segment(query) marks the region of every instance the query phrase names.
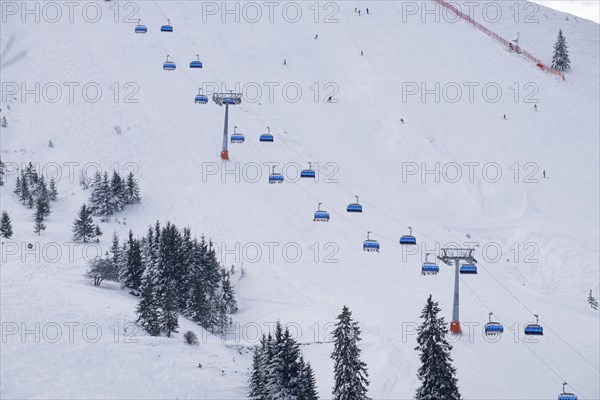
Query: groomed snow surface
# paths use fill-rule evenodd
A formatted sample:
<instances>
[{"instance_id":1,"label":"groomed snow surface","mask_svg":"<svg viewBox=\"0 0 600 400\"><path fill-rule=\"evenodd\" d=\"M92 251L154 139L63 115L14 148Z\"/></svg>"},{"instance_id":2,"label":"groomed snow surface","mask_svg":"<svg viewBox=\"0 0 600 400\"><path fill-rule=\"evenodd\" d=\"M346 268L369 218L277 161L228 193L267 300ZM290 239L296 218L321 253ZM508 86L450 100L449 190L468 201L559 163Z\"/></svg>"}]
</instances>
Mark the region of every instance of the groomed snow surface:
<instances>
[{"instance_id":1,"label":"groomed snow surface","mask_svg":"<svg viewBox=\"0 0 600 400\"><path fill-rule=\"evenodd\" d=\"M2 205L13 221L13 239L3 239L1 275L1 398L158 398L245 399L252 344L279 319L297 333L303 353L315 370L320 398L330 398L333 378L329 332L344 303L362 327L362 356L371 373L369 395L375 399L406 399L414 397L419 363L414 330L429 293L439 302L447 322L451 321L453 269L442 265L438 276L420 276L425 254L449 243L474 242L480 273L461 277L461 321L465 332L451 351L464 399L555 399L564 380L580 399L599 399L599 314L585 303L590 289L599 292L599 24L526 2L477 2L473 17L509 40L520 32L520 45L549 64L559 27L567 37L573 69L562 82L428 2L390 2L277 3L269 22L269 7L259 2L253 9L236 2L102 2L74 7L71 22L67 5L57 3L62 16L38 2L40 20L23 12L24 2L2 2L1 48L2 112L9 125L1 130L1 157L8 167L32 161L49 177L58 174L59 197L40 237L33 234L33 212L20 204L12 192L17 173L7 171L7 183L1 187ZM134 326L136 299L110 281L94 288L84 277L87 257L96 254L96 246L69 245L75 213L90 195L77 184L82 169L92 176L98 165L104 171L136 172L143 201L100 226L104 232L98 251L107 252L113 230L123 239L130 228L140 237L155 220L191 227L193 233L208 235L220 248L223 264L238 269L234 278L240 310L233 317L236 328L223 339L180 317L180 333L171 338L147 336ZM236 125L247 142L230 146L230 162L220 162L224 109L211 102L203 106L192 102L201 85L210 99L214 87L234 89L237 82L244 91L244 103L230 108L230 133ZM481 335L490 310L505 326L504 335L495 344ZM522 336L523 325L533 320L538 313L546 335L535 340ZM269 162L277 162L287 178L282 185L268 185ZM318 163L319 182L293 179L310 162ZM415 249L401 248L397 241L412 225L419 244ZM380 254L361 251L367 231L382 244ZM319 201L332 216L328 224L311 221ZM203 339L197 348L185 345L181 334L192 329ZM344 208L358 195L365 212L348 215ZM275 143L259 143L258 136L270 126ZM166 54L178 64L175 72L162 71ZM133 34L138 17L150 30L146 35ZM187 68L197 53L205 67L199 71ZM173 33L158 32L168 17L175 28ZM40 100L22 91L32 88L39 82ZM422 171L433 170L438 162L442 177ZM240 13L222 15L225 6ZM103 94L93 102L98 86ZM456 179L456 164L463 175Z\"/></svg>"}]
</instances>

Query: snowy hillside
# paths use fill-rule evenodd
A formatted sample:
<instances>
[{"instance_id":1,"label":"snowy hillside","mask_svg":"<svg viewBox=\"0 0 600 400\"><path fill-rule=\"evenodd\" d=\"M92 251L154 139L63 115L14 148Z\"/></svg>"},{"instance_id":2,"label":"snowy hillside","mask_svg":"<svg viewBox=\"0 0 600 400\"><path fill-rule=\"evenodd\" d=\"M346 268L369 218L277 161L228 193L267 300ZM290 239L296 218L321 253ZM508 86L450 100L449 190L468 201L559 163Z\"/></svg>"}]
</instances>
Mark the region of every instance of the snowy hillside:
<instances>
[{"instance_id":1,"label":"snowy hillside","mask_svg":"<svg viewBox=\"0 0 600 400\"><path fill-rule=\"evenodd\" d=\"M278 320L295 328L303 353L315 370L320 398L331 398L333 379L331 324L346 304L362 328L362 356L370 371L369 396L375 399L413 399L419 365L414 329L429 293L438 301L447 322L451 320L454 272L443 264L437 276L420 275L425 255L453 243L474 248L480 273L460 276L462 337L453 339L453 358L464 399L555 399L565 380L580 399L600 399L599 314L585 303L591 289L597 298L600 288L599 218L600 46L599 24L526 2L478 2L472 17L502 37L512 40L549 65L559 28L565 33L573 67L562 81L430 2L358 2L280 3L271 10L261 3L175 1L101 2L72 9L58 2L61 14L39 2L38 20L18 2L2 2L0 34L2 97L1 157L7 168L0 202L13 221L14 237L2 240L0 396L4 398L160 398L245 399L253 344ZM84 276L89 258L108 251L113 230L123 239L130 229L140 237L159 219L213 238L223 265L246 271L233 275L239 308L227 338L210 334L192 322L180 317L180 332L172 337L150 337L134 325L137 299L111 281L94 288ZM71 245L71 227L77 211L91 194L78 184L82 171L90 177L98 170L136 173L143 200L100 226L105 235L97 246ZM17 170L31 160L47 178L56 177L59 196L40 236L33 234L33 214L13 195ZM230 134L235 126L247 137L244 144L229 144L230 161L220 161L224 107L193 103L200 86L210 99L212 92L242 91L242 104L230 107ZM490 311L505 325L504 335L494 344L481 333ZM534 321L537 313L546 335L534 340L523 335L523 325ZM200 347L186 346L181 334L189 329L203 335ZM382 244L379 254L361 251L368 232ZM401 247L398 240L411 226L419 246ZM298 172L316 162L318 180L299 180ZM267 184L272 162L287 180L281 185ZM332 215L329 223L312 222L318 203ZM362 214L345 213L356 195L365 209ZM162 69L167 54L178 64L175 72ZM197 53L205 67L199 71L187 68ZM146 36L133 33L139 18L149 28ZM258 142L269 126L275 143ZM169 18L175 32L159 32Z\"/></svg>"}]
</instances>

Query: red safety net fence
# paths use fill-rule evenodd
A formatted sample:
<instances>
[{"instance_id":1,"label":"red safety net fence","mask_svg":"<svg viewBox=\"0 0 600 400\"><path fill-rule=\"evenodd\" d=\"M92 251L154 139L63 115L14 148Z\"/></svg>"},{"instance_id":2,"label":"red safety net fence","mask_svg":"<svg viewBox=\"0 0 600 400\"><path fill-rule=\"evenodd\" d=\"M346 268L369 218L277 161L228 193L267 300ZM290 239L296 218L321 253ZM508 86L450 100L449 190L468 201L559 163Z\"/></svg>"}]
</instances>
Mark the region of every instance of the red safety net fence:
<instances>
[{"instance_id":1,"label":"red safety net fence","mask_svg":"<svg viewBox=\"0 0 600 400\"><path fill-rule=\"evenodd\" d=\"M512 43L500 36L476 21L471 17L444 0L432 0L441 6L449 10L457 16L473 25L477 29L501 43L508 48ZM546 65L542 61L535 57L530 53L518 46L513 49L537 65L537 67L549 73L559 77L563 80L565 80L565 76L563 72Z\"/></svg>"}]
</instances>

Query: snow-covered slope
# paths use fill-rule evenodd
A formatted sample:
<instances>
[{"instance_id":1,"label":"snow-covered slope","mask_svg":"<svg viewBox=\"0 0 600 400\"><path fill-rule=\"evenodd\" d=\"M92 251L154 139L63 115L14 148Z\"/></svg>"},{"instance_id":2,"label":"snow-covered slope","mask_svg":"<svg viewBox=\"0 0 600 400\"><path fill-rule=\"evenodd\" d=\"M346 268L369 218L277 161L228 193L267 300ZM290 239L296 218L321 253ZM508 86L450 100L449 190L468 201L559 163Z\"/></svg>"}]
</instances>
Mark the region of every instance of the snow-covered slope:
<instances>
[{"instance_id":1,"label":"snow-covered slope","mask_svg":"<svg viewBox=\"0 0 600 400\"><path fill-rule=\"evenodd\" d=\"M481 17L485 2L476 7L475 18L510 40L520 31L520 45L548 64L559 27L569 43L573 69L562 82L445 12L439 18L424 11L435 9L433 2L298 3L303 15L293 24L294 8L275 7L272 23L265 5L259 22L251 23L255 11L239 2L240 20L221 14L223 3L177 2L98 2L102 15L96 23L86 21L77 7L70 23L66 6L58 23L5 14L1 28L3 107L9 126L2 129L2 160L9 165L35 161L51 176L60 165L59 198L40 238L33 236L31 211L20 205L12 193L15 175L2 188L2 209L10 212L16 234L3 244L1 313L3 326L1 396L8 398L244 398L256 327L265 333L276 320L297 325L303 352L315 369L321 398L329 398L333 381L328 333L343 304L347 304L363 329L363 357L370 371L370 396L379 399L411 398L418 384L414 328L429 292L439 301L448 322L451 316L453 272L445 266L436 277L420 277L420 266L425 254L449 243L475 242L480 274L461 278L461 322L479 324L455 343L453 354L463 397L474 399L553 399L565 379L581 398L599 398L599 316L584 303L590 289L599 290L599 117L599 25L545 8L531 9L528 2L493 3L503 14L498 21ZM93 288L83 277L87 263L79 245L69 255L70 228L77 209L90 195L77 184L81 169L94 174L96 166L137 172L144 202L117 216L124 224L101 224L105 235L99 247L106 252L112 230L124 237L130 228L139 236L157 219L209 235L220 246L223 264L244 267L246 275L235 284L241 309L233 318L238 327L224 341L209 334L198 348L185 347L180 334L172 338L151 338L134 329L136 299L111 284ZM246 144L230 146L230 162L219 161L224 108L193 103L198 87L234 89L242 87L245 101L230 110L231 123L246 135ZM491 310L507 329L498 343L487 342L480 332ZM522 336L522 325L533 320L538 313L547 333L535 344ZM291 181L309 162L319 162L319 182ZM33 95L7 94L9 83L47 89L38 102ZM287 180L283 185L268 185L269 161L284 166ZM397 243L412 225L420 247L412 252ZM381 253L366 253L360 248L368 230L381 244ZM328 225L311 221L318 202L333 215ZM348 216L345 207L358 194L366 212ZM269 126L276 137L273 144L259 143L258 137ZM150 30L147 35L134 35L134 22L140 17ZM199 71L186 68L197 52L206 67ZM175 72L161 70L166 54L179 64ZM158 32L167 17L174 24L174 34ZM57 243L63 257L51 263L51 243ZM25 252L27 242L36 243L40 260ZM59 101L52 102L52 81L63 89ZM40 323L40 340L22 333ZM447 173L438 180L422 171L436 168ZM202 329L181 318L181 331ZM52 344L53 326L61 326L62 338ZM440 98L421 94L439 85ZM93 102L94 86L102 89L100 100ZM72 102L66 84L76 81ZM454 182L456 164L461 167L462 178ZM77 323L70 341L68 323ZM96 328L103 335L94 343Z\"/></svg>"}]
</instances>

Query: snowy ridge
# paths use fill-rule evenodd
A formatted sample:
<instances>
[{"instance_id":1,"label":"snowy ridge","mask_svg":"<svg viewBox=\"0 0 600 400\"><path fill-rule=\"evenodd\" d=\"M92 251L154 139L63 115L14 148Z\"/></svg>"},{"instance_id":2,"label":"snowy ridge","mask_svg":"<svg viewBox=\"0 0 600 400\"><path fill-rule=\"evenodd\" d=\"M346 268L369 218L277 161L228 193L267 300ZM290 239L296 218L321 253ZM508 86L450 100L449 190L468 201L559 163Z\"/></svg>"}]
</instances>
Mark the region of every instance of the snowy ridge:
<instances>
[{"instance_id":1,"label":"snowy ridge","mask_svg":"<svg viewBox=\"0 0 600 400\"><path fill-rule=\"evenodd\" d=\"M430 292L449 322L452 302L452 269L443 266L436 277L419 276L425 252L450 242L478 242L479 275L461 278L461 321L479 324L472 340L465 334L452 350L464 399L554 399L565 379L581 398L600 398L598 375L600 360L598 317L584 302L590 289L599 294L598 130L598 26L540 6L537 24L515 21L511 4L498 3L504 16L489 28L508 39L520 32L522 45L548 63L559 27L564 30L575 66L565 82L543 73L517 55L509 53L465 24L408 14L403 3L369 2L370 15L355 15L356 3L338 3L337 23L315 23L306 4L303 18L295 25L284 20L222 24L219 15L203 18L202 2L139 2L133 21L140 17L150 30L146 36L133 34L134 23L114 23L110 7L120 3L98 3L107 17L94 24L78 19L73 23L23 23L11 17L2 27L1 49L14 37L13 54L25 51L27 56L11 65L2 64L2 82L97 82L103 89L103 98L94 104L78 97L54 103L12 100L6 114L10 126L1 129L3 162L78 163L75 176L85 163L134 169L140 182L142 202L123 213L128 225L103 224L102 248L108 248L113 229L124 239L130 227L139 236L158 219L203 232L226 250L258 243L263 255L255 264L243 256L246 275L236 283L240 311L233 318L240 328L225 341L204 332L205 342L195 349L184 344L180 334L170 339L123 332L135 318L136 299L109 283L94 289L83 277L86 264L81 254L52 263L3 254L1 321L21 324L77 322L74 342L22 341L20 333L2 342L2 396L37 398L245 398L253 323L265 330L277 319L299 326L303 353L315 370L320 397L329 399L332 383L331 343L327 340L328 326L346 303L363 330L362 354L371 378L369 396L378 399L405 399L414 396L418 363L414 335L408 334ZM76 211L90 196L63 170L58 199L41 237L33 237L31 211L20 205L13 194L14 174L1 189L2 207L10 213L15 228L14 243L70 242L70 227ZM226 167L218 160L224 110L214 104L196 105L192 101L200 86L242 87L252 82L262 89L260 102L247 101L231 109L231 123L247 136L245 144L229 146L231 159ZM494 184L478 169L471 182L465 176L456 183L421 176L422 166L433 168L436 163L497 163L504 175ZM423 83L428 89L456 82L463 91L459 102L421 98ZM480 332L490 310L506 327L499 343L486 343ZM522 325L533 320L538 313L547 333L535 344L522 336ZM288 163L286 183L268 186L266 162ZM292 181L296 165L305 168L309 162L319 162L320 182ZM109 87L118 81L122 100L127 82L138 84L137 103L114 102ZM417 254L409 254L397 242L411 225L421 246ZM365 254L360 248L368 230L381 244L380 254ZM82 339L85 323L97 323L104 334L97 343ZM280 89L289 82L303 88L299 102L286 101ZM480 88L493 82L503 90L498 102L486 101ZM289 262L280 249L293 242L303 251L299 262ZM319 201L332 217L327 225L311 221ZM348 215L344 209L358 194L364 214ZM256 184L241 173L257 164L262 175ZM167 53L177 62L177 70L168 74L161 67ZM327 104L328 82L336 83L338 103ZM268 125L276 138L272 145L257 142ZM199 73L186 67L198 53L205 66ZM157 31L168 17L176 30L171 36ZM224 252L223 263L240 267L243 262ZM202 329L181 317L181 331ZM272 102L268 101L268 82L279 83ZM240 169L239 184L232 173L221 177L222 168ZM468 82L478 82L472 103L468 98ZM264 243L279 243L271 261ZM408 165L420 168L418 174L401 177ZM496 247L503 249L501 259L491 263ZM418 87L417 94L407 95L407 84ZM526 96L539 100L537 114ZM319 103L310 88L318 81ZM530 3L518 2L521 12Z\"/></svg>"}]
</instances>

